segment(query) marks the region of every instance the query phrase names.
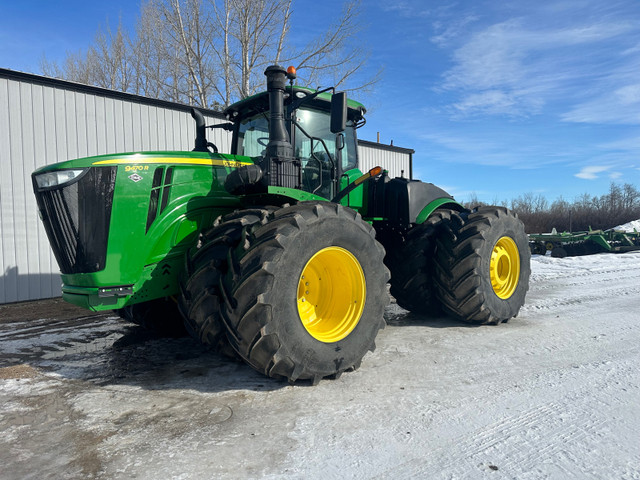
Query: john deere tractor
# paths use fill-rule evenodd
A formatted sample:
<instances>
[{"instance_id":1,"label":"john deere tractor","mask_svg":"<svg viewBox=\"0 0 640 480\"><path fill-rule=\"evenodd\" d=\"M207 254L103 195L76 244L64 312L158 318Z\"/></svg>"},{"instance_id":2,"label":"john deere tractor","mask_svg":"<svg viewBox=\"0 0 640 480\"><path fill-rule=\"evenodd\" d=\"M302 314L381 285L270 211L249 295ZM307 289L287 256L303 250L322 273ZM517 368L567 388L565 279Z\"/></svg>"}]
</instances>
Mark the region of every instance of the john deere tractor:
<instances>
[{"instance_id":1,"label":"john deere tractor","mask_svg":"<svg viewBox=\"0 0 640 480\"><path fill-rule=\"evenodd\" d=\"M63 276L63 299L94 311L115 309L123 318L150 328L169 330L183 325L193 337L224 352L238 355L255 369L271 377L316 382L358 367L384 324L383 312L389 301L387 285L401 308L427 314L440 310L464 321L479 324L498 324L516 316L524 301L530 274L530 251L522 223L507 209L495 206L466 210L447 193L433 184L402 178L391 178L379 167L364 173L358 170L356 129L364 123L365 107L333 89L316 91L294 85L295 72L276 65L266 69L267 91L235 103L224 111L229 122L214 127L233 131L231 154L221 154L207 139L203 115L193 109L197 132L194 151L129 153L84 158L46 166L33 173L33 183L42 219Z\"/></svg>"}]
</instances>

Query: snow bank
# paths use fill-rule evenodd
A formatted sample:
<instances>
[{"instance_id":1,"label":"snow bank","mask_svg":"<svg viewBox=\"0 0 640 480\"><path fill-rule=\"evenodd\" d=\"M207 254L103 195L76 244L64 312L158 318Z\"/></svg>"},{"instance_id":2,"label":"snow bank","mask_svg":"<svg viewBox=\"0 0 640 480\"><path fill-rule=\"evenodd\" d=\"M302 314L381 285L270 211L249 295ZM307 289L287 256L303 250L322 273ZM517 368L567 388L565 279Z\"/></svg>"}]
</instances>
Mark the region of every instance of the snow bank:
<instances>
[{"instance_id":1,"label":"snow bank","mask_svg":"<svg viewBox=\"0 0 640 480\"><path fill-rule=\"evenodd\" d=\"M634 231L640 232L640 219L638 219L625 224L613 228L614 231L635 232Z\"/></svg>"}]
</instances>

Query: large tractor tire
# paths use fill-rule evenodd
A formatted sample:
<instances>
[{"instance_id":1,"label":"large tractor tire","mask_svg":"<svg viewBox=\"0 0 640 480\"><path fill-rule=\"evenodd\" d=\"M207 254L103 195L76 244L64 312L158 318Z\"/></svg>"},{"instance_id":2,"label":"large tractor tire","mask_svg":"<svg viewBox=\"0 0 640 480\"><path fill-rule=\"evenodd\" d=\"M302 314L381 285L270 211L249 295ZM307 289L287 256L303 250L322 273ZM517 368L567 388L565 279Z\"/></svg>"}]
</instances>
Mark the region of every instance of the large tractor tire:
<instances>
[{"instance_id":1,"label":"large tractor tire","mask_svg":"<svg viewBox=\"0 0 640 480\"><path fill-rule=\"evenodd\" d=\"M136 324L144 328L161 336L172 337L179 337L187 335L176 302L173 298L161 298L124 307L115 311L122 319Z\"/></svg>"},{"instance_id":2,"label":"large tractor tire","mask_svg":"<svg viewBox=\"0 0 640 480\"><path fill-rule=\"evenodd\" d=\"M219 217L212 228L201 235L197 245L186 254L185 271L181 284L181 293L178 304L187 330L192 337L228 356L235 357L236 355L227 342L225 330L220 315L220 280L227 270L228 250L236 248L241 241L246 230L251 225L264 223L271 209L248 209L234 212L223 217Z\"/></svg>"},{"instance_id":3,"label":"large tractor tire","mask_svg":"<svg viewBox=\"0 0 640 480\"><path fill-rule=\"evenodd\" d=\"M345 370L358 368L366 352L374 350L377 333L385 324L382 312L389 301L385 286L390 276L383 262L384 249L375 239L375 231L354 210L329 202L306 202L278 209L264 224L255 223L246 230L247 235L238 247L230 250L228 270L222 280L224 305L222 312L229 341L238 354L250 365L267 376L286 379L292 383L298 380L309 380L314 384L324 377L338 378Z\"/></svg>"},{"instance_id":4,"label":"large tractor tire","mask_svg":"<svg viewBox=\"0 0 640 480\"><path fill-rule=\"evenodd\" d=\"M438 237L436 251L436 276L438 295L444 308L456 317L466 322L476 324L496 324L504 322L517 315L524 302L529 283L531 255L523 225L516 215L503 207L481 207L472 211L453 215L448 230Z\"/></svg>"},{"instance_id":5,"label":"large tractor tire","mask_svg":"<svg viewBox=\"0 0 640 480\"><path fill-rule=\"evenodd\" d=\"M453 211L448 209L441 209L436 211L423 223L412 227L407 232L386 231L382 228L380 232L381 242L386 250L385 263L391 272L390 287L390 293L395 298L398 305L407 310L422 314L434 314L440 310L435 290L434 275L434 264L435 240L439 233L449 222Z\"/></svg>"}]
</instances>

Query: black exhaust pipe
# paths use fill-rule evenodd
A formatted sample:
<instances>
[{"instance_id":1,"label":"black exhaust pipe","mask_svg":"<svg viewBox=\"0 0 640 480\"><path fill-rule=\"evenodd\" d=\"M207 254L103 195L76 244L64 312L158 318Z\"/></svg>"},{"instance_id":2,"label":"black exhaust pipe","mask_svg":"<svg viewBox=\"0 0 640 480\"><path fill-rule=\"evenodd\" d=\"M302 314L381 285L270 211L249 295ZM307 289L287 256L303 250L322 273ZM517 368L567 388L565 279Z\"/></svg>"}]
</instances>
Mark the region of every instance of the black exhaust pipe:
<instances>
[{"instance_id":1,"label":"black exhaust pipe","mask_svg":"<svg viewBox=\"0 0 640 480\"><path fill-rule=\"evenodd\" d=\"M208 144L206 136L206 129L205 120L201 112L195 108L191 108L191 114L192 118L196 121L196 129L195 148L191 151L202 152L208 152Z\"/></svg>"},{"instance_id":2,"label":"black exhaust pipe","mask_svg":"<svg viewBox=\"0 0 640 480\"><path fill-rule=\"evenodd\" d=\"M269 142L266 149L266 154L268 158L275 158L281 161L289 161L293 159L293 148L290 142L290 138L285 125L284 106L284 95L287 78L285 69L277 64L269 67L264 71L267 78L267 88L269 96L270 117L269 130Z\"/></svg>"}]
</instances>

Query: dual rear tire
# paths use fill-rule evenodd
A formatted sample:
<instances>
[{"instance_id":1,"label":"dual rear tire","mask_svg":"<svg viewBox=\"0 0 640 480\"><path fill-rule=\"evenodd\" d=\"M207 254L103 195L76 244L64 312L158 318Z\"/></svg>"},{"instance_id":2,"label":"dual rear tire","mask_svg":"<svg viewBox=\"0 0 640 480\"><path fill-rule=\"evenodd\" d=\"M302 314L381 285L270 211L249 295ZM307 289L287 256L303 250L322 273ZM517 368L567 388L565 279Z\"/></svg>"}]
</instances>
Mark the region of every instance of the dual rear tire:
<instances>
[{"instance_id":1,"label":"dual rear tire","mask_svg":"<svg viewBox=\"0 0 640 480\"><path fill-rule=\"evenodd\" d=\"M382 238L387 251L385 261L391 271L391 293L401 307L416 313L432 315L443 310L458 319L472 324L498 324L516 316L523 304L529 283L531 255L524 226L514 213L502 207L482 207L469 211L460 212L445 209L437 210L423 224L414 226L404 233L393 236L383 230Z\"/></svg>"},{"instance_id":2,"label":"dual rear tire","mask_svg":"<svg viewBox=\"0 0 640 480\"><path fill-rule=\"evenodd\" d=\"M436 248L436 240L441 234L441 230L451 222L451 216L457 213L449 209L438 209L424 223L413 226L406 230L399 230L383 226L379 226L379 238L386 250L385 263L391 272L390 287L390 292L397 304L406 310L419 314L432 315L440 311L436 288L434 281L434 264L433 260Z\"/></svg>"},{"instance_id":3,"label":"dual rear tire","mask_svg":"<svg viewBox=\"0 0 640 480\"><path fill-rule=\"evenodd\" d=\"M453 216L436 240L436 250L434 260L435 282L439 301L444 310L461 320L475 324L499 324L517 316L524 302L529 285L531 255L524 226L514 213L503 207L481 207L469 212L463 212Z\"/></svg>"}]
</instances>

